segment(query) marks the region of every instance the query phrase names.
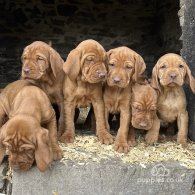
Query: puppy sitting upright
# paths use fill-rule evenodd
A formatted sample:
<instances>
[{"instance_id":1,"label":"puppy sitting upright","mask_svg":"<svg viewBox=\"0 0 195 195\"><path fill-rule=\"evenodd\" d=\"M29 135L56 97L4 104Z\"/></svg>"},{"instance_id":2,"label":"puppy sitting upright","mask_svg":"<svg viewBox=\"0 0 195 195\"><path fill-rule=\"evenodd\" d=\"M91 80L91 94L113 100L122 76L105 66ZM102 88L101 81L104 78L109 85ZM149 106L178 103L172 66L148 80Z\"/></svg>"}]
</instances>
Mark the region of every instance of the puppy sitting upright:
<instances>
[{"instance_id":1,"label":"puppy sitting upright","mask_svg":"<svg viewBox=\"0 0 195 195\"><path fill-rule=\"evenodd\" d=\"M57 52L51 47L47 44L41 41L36 41L24 48L24 50L21 59L23 64L22 65L22 79L25 79L30 81L35 84L43 90L48 96L52 104L57 104L60 113L59 124L59 135L64 129L64 111L62 86L64 77L63 66L64 61L63 60Z\"/></svg>"},{"instance_id":2,"label":"puppy sitting upright","mask_svg":"<svg viewBox=\"0 0 195 195\"><path fill-rule=\"evenodd\" d=\"M146 67L145 63L142 57L138 54L132 50L126 47L118 47L107 52L109 60L108 69L108 73L107 82L105 85L104 94L103 94L105 106L105 113L108 130L109 126L108 119L109 113L115 114L120 112L120 127L119 127L114 146L114 149L119 152L123 152L127 153L129 147L127 142L127 138L129 129L130 116L131 118L130 110L131 92L132 82L136 82L139 76L141 76L144 71ZM129 143L132 147L135 143L135 142Z\"/></svg>"},{"instance_id":3,"label":"puppy sitting upright","mask_svg":"<svg viewBox=\"0 0 195 195\"><path fill-rule=\"evenodd\" d=\"M151 144L157 142L159 134L160 122L158 118L156 113L157 109L157 92L148 84L139 85L141 84L134 84L132 88L132 102L131 100L132 117L131 122L132 126L138 129L142 129L147 130L147 133L145 137L146 143ZM134 133L135 132L133 132L129 139L131 140L135 140ZM131 130L134 131L134 129Z\"/></svg>"},{"instance_id":4,"label":"puppy sitting upright","mask_svg":"<svg viewBox=\"0 0 195 195\"><path fill-rule=\"evenodd\" d=\"M158 108L157 112L159 119L165 122L170 123L177 121L178 131L177 142L185 146L187 142L188 126L188 114L186 108L186 99L184 91L182 87L185 81L190 85L192 91L195 92L195 82L190 70L183 58L176 54L170 53L166 54L159 59L153 69L152 76L152 86L159 91L160 95L159 95L157 108Z\"/></svg>"},{"instance_id":5,"label":"puppy sitting upright","mask_svg":"<svg viewBox=\"0 0 195 195\"><path fill-rule=\"evenodd\" d=\"M25 171L29 169L32 165L35 160L38 167L40 171L45 171L53 160L57 160L62 158L62 152L58 145L57 140L57 133L55 113L46 94L39 88L34 86L30 86L30 82L23 80L19 80L8 85L3 91L0 95L0 121L2 126L3 118L7 115L9 119L0 129L0 163L2 162L5 152L6 147L9 153L9 163L11 167L15 170L19 169Z\"/></svg>"},{"instance_id":6,"label":"puppy sitting upright","mask_svg":"<svg viewBox=\"0 0 195 195\"><path fill-rule=\"evenodd\" d=\"M65 131L60 140L64 142L70 143L74 141L75 129L74 123L75 107L84 107L88 106L92 104L94 110L96 121L96 133L99 139L102 143L109 144L113 142L112 136L106 128L105 117L105 112L103 99L102 88L102 82L105 81L107 72L105 64L107 63L107 56L105 51L103 47L97 42L93 40L85 40L78 45L75 49L70 52L65 63L64 64L63 69L66 74L64 84L63 90L64 94L65 118Z\"/></svg>"}]
</instances>

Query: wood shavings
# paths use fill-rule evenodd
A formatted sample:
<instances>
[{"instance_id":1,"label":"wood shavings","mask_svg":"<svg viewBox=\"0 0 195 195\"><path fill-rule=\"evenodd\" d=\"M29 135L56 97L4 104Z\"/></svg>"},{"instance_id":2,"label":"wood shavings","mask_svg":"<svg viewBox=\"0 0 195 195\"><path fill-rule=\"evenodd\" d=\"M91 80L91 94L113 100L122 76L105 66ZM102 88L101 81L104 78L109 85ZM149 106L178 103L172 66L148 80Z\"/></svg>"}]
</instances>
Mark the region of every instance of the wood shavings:
<instances>
[{"instance_id":1,"label":"wood shavings","mask_svg":"<svg viewBox=\"0 0 195 195\"><path fill-rule=\"evenodd\" d=\"M88 135L77 135L73 144L67 144L59 143L64 153L64 156L61 162L66 163L70 161L76 162L79 165L84 165L90 162L100 162L101 160L117 158L125 163L132 164L138 164L144 168L146 164L158 162L171 160L180 162L181 165L186 167L190 169L195 169L195 143L192 142L188 143L188 147L184 149L178 144L174 142L159 143L154 146L150 146L146 145L142 138L138 138L137 142L138 142L137 146L130 148L130 150L127 154L119 153L113 150L113 145L104 145L99 142L96 136Z\"/></svg>"}]
</instances>

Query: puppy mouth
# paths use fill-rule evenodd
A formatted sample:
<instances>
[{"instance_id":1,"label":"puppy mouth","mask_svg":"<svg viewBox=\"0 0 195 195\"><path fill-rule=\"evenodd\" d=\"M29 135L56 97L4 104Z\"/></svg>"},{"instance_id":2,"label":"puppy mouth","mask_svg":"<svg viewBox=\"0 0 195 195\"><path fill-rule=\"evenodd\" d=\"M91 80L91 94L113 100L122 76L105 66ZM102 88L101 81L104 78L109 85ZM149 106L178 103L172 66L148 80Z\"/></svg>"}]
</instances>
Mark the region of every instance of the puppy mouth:
<instances>
[{"instance_id":1,"label":"puppy mouth","mask_svg":"<svg viewBox=\"0 0 195 195\"><path fill-rule=\"evenodd\" d=\"M116 82L110 81L108 78L107 82L108 86L116 86L122 88L126 88L128 84L129 83L120 82Z\"/></svg>"},{"instance_id":2,"label":"puppy mouth","mask_svg":"<svg viewBox=\"0 0 195 195\"><path fill-rule=\"evenodd\" d=\"M174 87L177 86L177 83L173 82L170 83L166 86L170 87Z\"/></svg>"},{"instance_id":3,"label":"puppy mouth","mask_svg":"<svg viewBox=\"0 0 195 195\"><path fill-rule=\"evenodd\" d=\"M164 86L171 87L181 86L181 83L177 80L167 80L169 81L165 81L161 83L163 87Z\"/></svg>"},{"instance_id":4,"label":"puppy mouth","mask_svg":"<svg viewBox=\"0 0 195 195\"><path fill-rule=\"evenodd\" d=\"M26 74L22 75L22 79L31 81L32 80L37 80L41 78L42 76L43 75L36 76L38 75L24 75Z\"/></svg>"},{"instance_id":5,"label":"puppy mouth","mask_svg":"<svg viewBox=\"0 0 195 195\"><path fill-rule=\"evenodd\" d=\"M138 129L148 130L151 129L152 125L152 123L147 123L141 124L141 122L136 122L132 120L132 123L133 127L137 128Z\"/></svg>"}]
</instances>

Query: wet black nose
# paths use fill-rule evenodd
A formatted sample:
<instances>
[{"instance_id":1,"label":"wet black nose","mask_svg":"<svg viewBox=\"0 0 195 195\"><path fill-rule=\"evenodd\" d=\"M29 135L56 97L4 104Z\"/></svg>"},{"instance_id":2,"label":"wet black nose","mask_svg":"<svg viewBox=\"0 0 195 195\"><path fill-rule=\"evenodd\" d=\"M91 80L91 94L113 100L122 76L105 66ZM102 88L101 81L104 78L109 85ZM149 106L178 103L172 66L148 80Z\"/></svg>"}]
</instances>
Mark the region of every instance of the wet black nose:
<instances>
[{"instance_id":1,"label":"wet black nose","mask_svg":"<svg viewBox=\"0 0 195 195\"><path fill-rule=\"evenodd\" d=\"M174 73L172 73L171 75L170 73L170 78L173 79L174 79L178 76Z\"/></svg>"},{"instance_id":2,"label":"wet black nose","mask_svg":"<svg viewBox=\"0 0 195 195\"><path fill-rule=\"evenodd\" d=\"M119 83L121 80L121 78L117 76L113 78L114 83Z\"/></svg>"},{"instance_id":3,"label":"wet black nose","mask_svg":"<svg viewBox=\"0 0 195 195\"><path fill-rule=\"evenodd\" d=\"M29 74L30 73L30 69L28 68L23 68L23 72L26 74Z\"/></svg>"}]
</instances>

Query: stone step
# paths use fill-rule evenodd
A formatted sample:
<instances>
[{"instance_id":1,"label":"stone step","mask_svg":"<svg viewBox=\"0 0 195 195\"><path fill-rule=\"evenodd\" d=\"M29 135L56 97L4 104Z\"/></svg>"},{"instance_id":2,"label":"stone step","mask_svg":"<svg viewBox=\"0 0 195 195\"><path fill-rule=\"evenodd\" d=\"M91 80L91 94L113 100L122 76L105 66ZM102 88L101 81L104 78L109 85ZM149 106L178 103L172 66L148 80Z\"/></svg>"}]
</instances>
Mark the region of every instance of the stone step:
<instances>
[{"instance_id":1,"label":"stone step","mask_svg":"<svg viewBox=\"0 0 195 195\"><path fill-rule=\"evenodd\" d=\"M45 172L40 172L35 166L26 172L17 171L13 173L13 179L12 194L15 195L85 195L157 195L188 195L192 194L192 189L195 177L195 170L185 168L178 163L173 161L151 164L146 166L127 164L117 159L111 159L107 160L102 160L98 162L81 163L69 161L65 164L61 162L55 162L51 168Z\"/></svg>"}]
</instances>

